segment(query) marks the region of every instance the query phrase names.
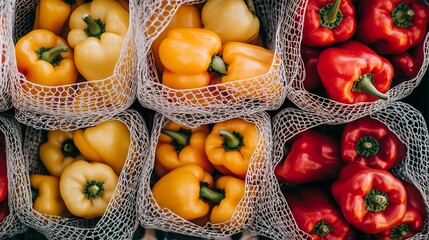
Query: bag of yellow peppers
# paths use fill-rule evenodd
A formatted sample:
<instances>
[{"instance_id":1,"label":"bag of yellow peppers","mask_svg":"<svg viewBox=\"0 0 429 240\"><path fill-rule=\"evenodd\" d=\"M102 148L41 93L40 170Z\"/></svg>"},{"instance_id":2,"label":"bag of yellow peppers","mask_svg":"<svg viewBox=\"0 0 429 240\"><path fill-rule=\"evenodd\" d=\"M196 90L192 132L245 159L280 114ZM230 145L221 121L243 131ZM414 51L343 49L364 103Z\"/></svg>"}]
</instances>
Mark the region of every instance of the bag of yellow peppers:
<instances>
[{"instance_id":1,"label":"bag of yellow peppers","mask_svg":"<svg viewBox=\"0 0 429 240\"><path fill-rule=\"evenodd\" d=\"M153 173L156 179L153 185L148 182L143 181L143 192L138 196L139 218L143 226L158 228L163 227L167 224L166 229L172 229L187 234L195 233L198 227L203 236L222 237L222 230L231 233L241 231L249 221L258 195L257 190L260 186L256 182L262 175L256 176L254 169L262 169L265 162L267 144L265 128L270 123L266 115L262 113L246 118L236 118L212 124L195 127L189 127L164 118L157 114L154 121L156 125L152 134L152 142L156 143L156 147L152 149L150 157L153 161ZM156 224L162 219L163 224Z\"/></svg>"}]
</instances>

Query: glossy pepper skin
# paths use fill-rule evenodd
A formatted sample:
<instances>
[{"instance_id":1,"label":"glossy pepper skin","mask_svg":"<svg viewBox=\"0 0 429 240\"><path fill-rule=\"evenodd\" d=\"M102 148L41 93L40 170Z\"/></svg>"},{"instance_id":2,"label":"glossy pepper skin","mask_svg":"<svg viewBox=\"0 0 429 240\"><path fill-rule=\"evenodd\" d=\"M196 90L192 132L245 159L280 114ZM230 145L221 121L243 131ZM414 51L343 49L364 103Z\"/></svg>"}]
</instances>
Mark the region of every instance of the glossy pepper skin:
<instances>
[{"instance_id":1,"label":"glossy pepper skin","mask_svg":"<svg viewBox=\"0 0 429 240\"><path fill-rule=\"evenodd\" d=\"M344 42L351 38L356 29L355 8L350 0L309 0L307 6L304 16L304 21L302 43L304 46L317 47L326 47L335 43L339 43Z\"/></svg>"},{"instance_id":2,"label":"glossy pepper skin","mask_svg":"<svg viewBox=\"0 0 429 240\"><path fill-rule=\"evenodd\" d=\"M309 182L331 179L335 178L338 174L343 165L340 155L340 144L334 137L327 134L318 132L312 129L309 129L298 134L288 144L287 142L284 148L284 152L283 161L278 164L275 168L274 173L279 180L294 184L301 184Z\"/></svg>"},{"instance_id":3,"label":"glossy pepper skin","mask_svg":"<svg viewBox=\"0 0 429 240\"><path fill-rule=\"evenodd\" d=\"M301 56L304 63L305 71L305 76L303 84L304 88L308 91L309 91L322 87L322 84L319 76L317 70L317 63L318 57L322 49L309 47L301 46Z\"/></svg>"},{"instance_id":4,"label":"glossy pepper skin","mask_svg":"<svg viewBox=\"0 0 429 240\"><path fill-rule=\"evenodd\" d=\"M208 71L212 66L212 59L221 50L221 41L218 35L212 31L199 28L178 28L170 31L165 39L161 43L159 49L160 59L165 68L162 77L162 83L166 86L176 89L187 89L203 87L209 85L211 79ZM221 68L225 68L224 64Z\"/></svg>"},{"instance_id":5,"label":"glossy pepper skin","mask_svg":"<svg viewBox=\"0 0 429 240\"><path fill-rule=\"evenodd\" d=\"M380 54L398 54L403 53L413 46L415 46L423 40L427 32L427 25L429 22L429 8L422 1L416 0L395 0L381 1L361 0L358 11L359 19L358 27L356 33L357 39L361 42L370 46L375 51Z\"/></svg>"},{"instance_id":6,"label":"glossy pepper skin","mask_svg":"<svg viewBox=\"0 0 429 240\"><path fill-rule=\"evenodd\" d=\"M259 134L255 125L242 119L236 118L217 123L213 127L211 132L206 139L205 146L206 153L209 160L217 170L226 175L233 175L245 180L250 160L257 146L259 139Z\"/></svg>"},{"instance_id":7,"label":"glossy pepper skin","mask_svg":"<svg viewBox=\"0 0 429 240\"><path fill-rule=\"evenodd\" d=\"M130 132L126 124L119 120L110 120L100 123L95 126L84 129L79 129L74 132L73 139L75 145L83 156L90 161L104 163L112 167L116 174L119 176L126 161L128 156L128 151L130 146L131 140Z\"/></svg>"},{"instance_id":8,"label":"glossy pepper skin","mask_svg":"<svg viewBox=\"0 0 429 240\"><path fill-rule=\"evenodd\" d=\"M374 169L389 170L405 157L406 153L406 145L383 123L378 120L369 117L365 117L345 124L342 135L341 154L343 161L347 163L354 162L365 165Z\"/></svg>"},{"instance_id":9,"label":"glossy pepper skin","mask_svg":"<svg viewBox=\"0 0 429 240\"><path fill-rule=\"evenodd\" d=\"M69 217L70 214L60 194L59 183L59 178L54 176L37 174L32 174L30 177L30 182L32 194L33 205L33 209L41 213L58 216Z\"/></svg>"},{"instance_id":10,"label":"glossy pepper skin","mask_svg":"<svg viewBox=\"0 0 429 240\"><path fill-rule=\"evenodd\" d=\"M230 176L222 176L216 180L215 188L219 195L219 190L221 191L220 194L224 194L224 198L218 203L214 203L217 204L213 208L210 215L210 223L219 223L227 221L231 219L236 210L239 203L244 196L245 192L245 182L241 179Z\"/></svg>"},{"instance_id":11,"label":"glossy pepper skin","mask_svg":"<svg viewBox=\"0 0 429 240\"><path fill-rule=\"evenodd\" d=\"M402 181L407 193L407 202L408 206L413 208L417 210L424 220L425 218L426 220L427 214L426 205L421 192L420 191L415 185L410 182L406 181Z\"/></svg>"},{"instance_id":12,"label":"glossy pepper skin","mask_svg":"<svg viewBox=\"0 0 429 240\"><path fill-rule=\"evenodd\" d=\"M45 29L50 31L56 34L56 35L60 35L68 20L72 10L71 5L76 1L68 0L69 1L61 0L40 0L37 4L35 14L36 14L33 29Z\"/></svg>"},{"instance_id":13,"label":"glossy pepper skin","mask_svg":"<svg viewBox=\"0 0 429 240\"><path fill-rule=\"evenodd\" d=\"M192 164L188 164L179 167L171 171L159 179L152 188L152 193L158 205L162 208L166 208L185 219L190 221L196 219L206 216L210 212L210 207L209 203L202 199L202 193L204 196L204 191L209 190L207 186L213 186L213 179L211 175L198 165Z\"/></svg>"},{"instance_id":14,"label":"glossy pepper skin","mask_svg":"<svg viewBox=\"0 0 429 240\"><path fill-rule=\"evenodd\" d=\"M76 65L81 75L88 81L104 79L113 75L116 64L119 59L123 44L125 40L129 25L129 13L118 1L112 0L93 0L92 2L80 5L72 13L69 20L70 30L67 39L71 47L74 48Z\"/></svg>"},{"instance_id":15,"label":"glossy pepper skin","mask_svg":"<svg viewBox=\"0 0 429 240\"><path fill-rule=\"evenodd\" d=\"M393 55L386 56L387 58L395 69L394 74L393 81L396 85L409 80L415 78L418 74L424 61L424 52L423 45L424 47L423 41L416 46L411 48L404 53Z\"/></svg>"},{"instance_id":16,"label":"glossy pepper skin","mask_svg":"<svg viewBox=\"0 0 429 240\"><path fill-rule=\"evenodd\" d=\"M373 234L387 230L399 224L405 215L407 206L407 196L406 191L401 181L396 179L389 171L373 169L363 165L355 163L349 163L341 170L339 178L332 184L331 191L334 198L340 207L343 214L346 220L357 229L365 233Z\"/></svg>"},{"instance_id":17,"label":"glossy pepper skin","mask_svg":"<svg viewBox=\"0 0 429 240\"><path fill-rule=\"evenodd\" d=\"M318 57L317 70L328 97L336 101L347 104L351 104L361 102L372 102L378 99L382 99L386 100L388 97L385 93L390 89L394 71L392 65L383 57L379 55L363 44L356 41L351 40L343 44L323 50Z\"/></svg>"},{"instance_id":18,"label":"glossy pepper skin","mask_svg":"<svg viewBox=\"0 0 429 240\"><path fill-rule=\"evenodd\" d=\"M86 219L90 219L103 216L114 193L118 182L118 177L111 167L105 164L94 162L90 163L82 160L78 160L71 163L64 169L59 182L60 192L65 204L70 212L77 217L81 217Z\"/></svg>"},{"instance_id":19,"label":"glossy pepper skin","mask_svg":"<svg viewBox=\"0 0 429 240\"><path fill-rule=\"evenodd\" d=\"M208 0L204 5L201 12L202 21L204 28L213 31L218 34L223 44L230 42L242 42L249 43L255 39L259 33L260 23L258 18L256 15L254 6L252 0Z\"/></svg>"},{"instance_id":20,"label":"glossy pepper skin","mask_svg":"<svg viewBox=\"0 0 429 240\"><path fill-rule=\"evenodd\" d=\"M327 240L344 239L350 230L350 226L344 218L334 200L325 192L319 188L311 186L305 186L293 191L285 193L285 198L289 207L298 226L301 230L311 235L312 239L325 239Z\"/></svg>"},{"instance_id":21,"label":"glossy pepper skin","mask_svg":"<svg viewBox=\"0 0 429 240\"><path fill-rule=\"evenodd\" d=\"M204 125L194 128L187 127L172 121L169 121L161 131L155 153L155 170L158 176L162 176L166 173L182 165L191 163L199 165L206 171L210 173L215 172L213 167L207 158L205 150L205 140L210 132L209 125Z\"/></svg>"},{"instance_id":22,"label":"glossy pepper skin","mask_svg":"<svg viewBox=\"0 0 429 240\"><path fill-rule=\"evenodd\" d=\"M39 148L39 157L43 164L51 175L58 177L60 177L64 167L73 161L77 159L84 159L75 145L73 139L74 131L53 130L48 132L48 136L47 141L41 144Z\"/></svg>"},{"instance_id":23,"label":"glossy pepper skin","mask_svg":"<svg viewBox=\"0 0 429 240\"><path fill-rule=\"evenodd\" d=\"M8 185L7 168L7 164L6 147L6 143L4 133L0 132L0 202L7 200L8 190Z\"/></svg>"},{"instance_id":24,"label":"glossy pepper skin","mask_svg":"<svg viewBox=\"0 0 429 240\"><path fill-rule=\"evenodd\" d=\"M48 86L56 86L75 83L78 76L78 72L75 65L73 50L69 46L65 40L53 33L47 30L41 29L37 29L30 32L18 40L15 46L16 59L18 71L24 75L28 81L38 84Z\"/></svg>"}]
</instances>

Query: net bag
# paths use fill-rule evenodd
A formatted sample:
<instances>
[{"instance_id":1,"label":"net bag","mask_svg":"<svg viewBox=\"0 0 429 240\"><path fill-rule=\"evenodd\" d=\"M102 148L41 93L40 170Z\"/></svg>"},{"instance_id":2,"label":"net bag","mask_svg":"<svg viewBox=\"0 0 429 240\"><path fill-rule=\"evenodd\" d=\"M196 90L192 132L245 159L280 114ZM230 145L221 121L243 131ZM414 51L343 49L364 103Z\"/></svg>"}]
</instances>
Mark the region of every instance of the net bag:
<instances>
[{"instance_id":1,"label":"net bag","mask_svg":"<svg viewBox=\"0 0 429 240\"><path fill-rule=\"evenodd\" d=\"M256 203L263 186L265 168L270 160L271 138L271 126L269 116L265 113L258 113L242 117L246 121L255 124L258 132L259 137L257 146L250 160L245 181L245 192L243 197L238 204L236 209L231 219L225 222L215 224L209 223L201 226L186 220L166 208L162 208L157 204L155 199L151 190L152 185L158 179L153 172L155 157L155 150L161 130L169 120L161 114L157 113L154 118L154 123L151 138L151 143L149 155L149 160L144 167L139 189L137 196L137 206L138 218L141 225L146 228L154 228L168 232L172 232L204 238L217 238L224 237L241 232L248 226L253 224L253 220Z\"/></svg>"},{"instance_id":2,"label":"net bag","mask_svg":"<svg viewBox=\"0 0 429 240\"><path fill-rule=\"evenodd\" d=\"M281 191L279 183L274 174L274 169L283 159L283 153L282 148L286 142L299 133L314 127L322 125L334 125L347 123L345 122L338 123L335 117L322 116L312 112L308 112L291 108L287 108L278 113L273 119L273 165L268 168L267 175L267 184L264 188L264 192L260 200L261 204L259 205L257 223L252 231L265 236L275 239L312 239L312 237L299 229L294 219L291 211ZM429 137L427 127L423 117L419 112L410 105L399 102L392 102L387 104L385 109L379 110L367 116L378 120L387 125L389 129L397 135L402 142L406 144L407 150L406 158L390 170L397 178L406 180L414 184L420 191L424 199L427 210L429 205L429 193L427 183L429 179L428 172L429 165L427 160L429 157ZM429 235L429 227L427 218L422 231L409 239L419 240L428 239ZM285 183L285 188L292 188L295 186Z\"/></svg>"},{"instance_id":3,"label":"net bag","mask_svg":"<svg viewBox=\"0 0 429 240\"><path fill-rule=\"evenodd\" d=\"M0 130L5 137L6 151L7 161L9 162L14 161L22 157L22 143L21 130L18 123L12 117L8 115L2 114L0 117ZM14 201L17 200L13 198L14 194L11 185L11 176L12 166L8 165L8 178L9 182L8 195L8 200L5 199L4 201L8 201L9 209L9 214L0 224L0 239L6 239L20 233L24 232L26 228L19 220L16 211L17 211L14 207Z\"/></svg>"},{"instance_id":4,"label":"net bag","mask_svg":"<svg viewBox=\"0 0 429 240\"><path fill-rule=\"evenodd\" d=\"M151 45L167 26L179 7L184 4L190 5L204 3L204 1L185 1L155 0L157 1L142 1L142 5L138 7L137 13L140 23L137 28L138 35L143 37L135 39L138 47L138 77L139 75L137 98L144 107L153 109L167 116L176 122L193 127L211 122L215 122L254 113L260 111L278 109L286 97L284 60L281 56L285 54L284 43L285 39L281 33L284 28L283 10L287 1L254 0L257 15L261 23L261 27L266 33L266 48L274 52L274 58L269 71L265 74L254 78L239 80L234 82L213 84L205 87L179 90L168 87L161 83L161 78L158 74L151 49Z\"/></svg>"},{"instance_id":5,"label":"net bag","mask_svg":"<svg viewBox=\"0 0 429 240\"><path fill-rule=\"evenodd\" d=\"M12 40L10 38L12 29L12 1L5 1L0 2L0 51L1 55L0 80L0 111L4 111L10 109L12 105L10 93L10 83L9 79L10 61L10 54L7 53L13 50L13 45L11 44Z\"/></svg>"},{"instance_id":6,"label":"net bag","mask_svg":"<svg viewBox=\"0 0 429 240\"><path fill-rule=\"evenodd\" d=\"M129 23L128 30L123 43L119 59L116 64L112 76L103 79L86 81L81 75L76 83L57 86L47 86L30 82L23 74L18 71L16 61L11 61L12 101L15 108L17 120L29 126L36 128L42 128L47 130L60 129L66 130L90 126L108 119L114 115L127 109L135 99L137 85L135 80L136 68L136 56L134 46L135 8L132 0L129 6ZM13 42L8 45L14 44L32 30L35 19L37 0L20 0L15 2L13 14ZM9 58L16 59L15 51L9 51Z\"/></svg>"},{"instance_id":7,"label":"net bag","mask_svg":"<svg viewBox=\"0 0 429 240\"><path fill-rule=\"evenodd\" d=\"M428 43L429 41L429 34L425 36L423 49L424 53L424 59L416 77L391 87L387 94L389 100L378 100L374 102L362 102L351 104L347 104L339 102L318 94L307 91L304 87L304 82L305 76L309 74L305 70L304 63L300 51L302 47L302 34L304 23L303 18L307 5L308 1L300 0L293 0L288 2L286 17L287 22L285 31L286 35L284 43L288 50L285 55L286 61L286 68L287 78L290 82L288 84L288 99L300 108L306 110L320 114L335 116L338 121L350 120L355 117L361 117L369 113L382 109L389 102L400 100L409 95L420 83L426 71L428 65L428 61L427 57L429 53Z\"/></svg>"},{"instance_id":8,"label":"net bag","mask_svg":"<svg viewBox=\"0 0 429 240\"><path fill-rule=\"evenodd\" d=\"M35 173L46 174L48 173L39 159L38 154L39 145L43 142L43 131L32 128L27 128L24 143L24 157L18 158L11 162L12 174L13 178L12 183L12 189L14 189L15 200L14 205L18 210L20 220L26 225L40 232L50 239L131 239L138 226L136 208L136 194L139 180L141 176L143 162L148 150L148 131L142 117L135 110L128 110L110 118L122 121L129 129L131 139L127 159L120 175L116 188L104 214L101 218L87 220L75 217L70 218L44 214L34 210L33 207L30 180L29 175Z\"/></svg>"}]
</instances>

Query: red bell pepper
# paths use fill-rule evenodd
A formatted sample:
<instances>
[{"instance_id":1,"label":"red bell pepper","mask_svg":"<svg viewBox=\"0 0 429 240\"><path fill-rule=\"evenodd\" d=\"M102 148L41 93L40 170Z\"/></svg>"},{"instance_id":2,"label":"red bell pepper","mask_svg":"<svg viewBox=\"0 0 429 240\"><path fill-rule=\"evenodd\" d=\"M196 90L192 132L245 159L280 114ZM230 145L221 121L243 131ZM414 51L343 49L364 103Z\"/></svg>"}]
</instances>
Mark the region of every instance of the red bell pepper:
<instances>
[{"instance_id":1,"label":"red bell pepper","mask_svg":"<svg viewBox=\"0 0 429 240\"><path fill-rule=\"evenodd\" d=\"M6 200L0 202L0 223L2 223L5 218L9 215L9 208L7 199L4 199Z\"/></svg>"},{"instance_id":2,"label":"red bell pepper","mask_svg":"<svg viewBox=\"0 0 429 240\"><path fill-rule=\"evenodd\" d=\"M277 165L274 171L276 176L279 180L294 184L299 184L316 181L331 179L337 177L339 172L344 164L340 157L340 149L339 142L333 137L329 135L317 132L316 130L309 129L296 135L290 142L285 145L285 149L284 160Z\"/></svg>"},{"instance_id":3,"label":"red bell pepper","mask_svg":"<svg viewBox=\"0 0 429 240\"><path fill-rule=\"evenodd\" d=\"M285 198L296 222L299 228L303 231L311 235L313 239L327 239L331 240L338 239L344 239L349 232L350 226L346 221L335 203L327 193L320 189L315 187L310 187L306 186L285 194Z\"/></svg>"},{"instance_id":4,"label":"red bell pepper","mask_svg":"<svg viewBox=\"0 0 429 240\"><path fill-rule=\"evenodd\" d=\"M380 54L398 54L403 53L413 46L415 46L423 40L427 32L427 25L429 21L429 8L420 0L388 0L384 1L362 0L359 6L357 15L359 16L356 33L357 39L363 43L368 45L375 51Z\"/></svg>"},{"instance_id":5,"label":"red bell pepper","mask_svg":"<svg viewBox=\"0 0 429 240\"><path fill-rule=\"evenodd\" d=\"M407 194L407 202L408 206L413 208L417 210L424 220L427 216L427 212L425 204L425 202L421 193L417 188L416 186L411 183L407 181L402 182L406 190Z\"/></svg>"},{"instance_id":6,"label":"red bell pepper","mask_svg":"<svg viewBox=\"0 0 429 240\"><path fill-rule=\"evenodd\" d=\"M354 162L365 165L372 168L384 170L388 170L405 158L406 152L406 145L383 123L375 119L369 117L365 117L345 124L342 135L341 154L342 159L347 163Z\"/></svg>"},{"instance_id":7,"label":"red bell pepper","mask_svg":"<svg viewBox=\"0 0 429 240\"><path fill-rule=\"evenodd\" d=\"M336 47L327 48L320 53L317 63L317 70L323 85L329 98L344 103L351 104L359 102L371 102L380 99L387 99L388 97L385 93L390 89L394 71L392 66L387 59L377 54L367 46L359 42L351 40Z\"/></svg>"},{"instance_id":8,"label":"red bell pepper","mask_svg":"<svg viewBox=\"0 0 429 240\"><path fill-rule=\"evenodd\" d=\"M350 0L309 0L304 17L302 44L306 46L317 47L325 47L335 43L344 42L351 38L356 29L355 8Z\"/></svg>"},{"instance_id":9,"label":"red bell pepper","mask_svg":"<svg viewBox=\"0 0 429 240\"><path fill-rule=\"evenodd\" d=\"M408 80L415 78L420 70L424 60L424 56L423 41L421 43L405 52L405 53L387 56L387 58L394 67L394 73L393 80L394 84L399 84Z\"/></svg>"},{"instance_id":10,"label":"red bell pepper","mask_svg":"<svg viewBox=\"0 0 429 240\"><path fill-rule=\"evenodd\" d=\"M407 196L406 191L401 181L396 179L389 171L373 169L361 164L354 163L350 163L343 168L338 179L332 184L331 191L334 198L339 205L346 220L357 229L365 233L373 234L388 230L400 224L405 215L407 207Z\"/></svg>"},{"instance_id":11,"label":"red bell pepper","mask_svg":"<svg viewBox=\"0 0 429 240\"><path fill-rule=\"evenodd\" d=\"M7 169L6 150L6 145L5 138L4 134L0 132L0 202L6 199L7 198L8 190L8 186Z\"/></svg>"},{"instance_id":12,"label":"red bell pepper","mask_svg":"<svg viewBox=\"0 0 429 240\"><path fill-rule=\"evenodd\" d=\"M301 56L304 63L305 71L306 74L303 82L305 90L309 91L322 87L322 84L320 80L319 76L317 72L317 60L319 55L321 51L321 49L301 46Z\"/></svg>"}]
</instances>

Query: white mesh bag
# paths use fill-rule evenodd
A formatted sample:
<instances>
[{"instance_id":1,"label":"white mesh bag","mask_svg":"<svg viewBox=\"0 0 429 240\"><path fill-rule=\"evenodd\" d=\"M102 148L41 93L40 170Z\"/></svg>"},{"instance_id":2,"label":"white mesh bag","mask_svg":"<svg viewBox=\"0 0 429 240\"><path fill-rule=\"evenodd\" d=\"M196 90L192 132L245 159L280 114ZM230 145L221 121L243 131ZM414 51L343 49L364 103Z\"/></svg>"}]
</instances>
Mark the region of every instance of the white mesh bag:
<instances>
[{"instance_id":1,"label":"white mesh bag","mask_svg":"<svg viewBox=\"0 0 429 240\"><path fill-rule=\"evenodd\" d=\"M58 129L69 130L75 128L86 127L108 119L114 115L125 110L134 102L137 86L135 77L136 71L136 57L133 40L134 36L135 18L134 1L131 1L129 7L129 26L127 34L121 50L121 54L115 68L113 75L104 79L92 81L85 81L77 83L59 86L45 86L33 83L27 80L24 75L18 72L16 61L11 61L10 65L12 80L12 101L14 106L17 110L16 115L17 120L29 126L36 128L42 128L47 130ZM14 10L13 33L14 44L23 36L32 30L35 14L35 10L38 0L19 0L15 2ZM15 51L9 52L11 59L15 59Z\"/></svg>"},{"instance_id":2,"label":"white mesh bag","mask_svg":"<svg viewBox=\"0 0 429 240\"><path fill-rule=\"evenodd\" d=\"M303 18L308 1L302 0L292 0L288 2L286 17L287 25L284 31L286 35L284 43L288 50L284 52L287 64L286 65L287 79L290 80L287 96L294 104L303 109L320 114L336 116L337 121L345 120L349 120L354 117L364 116L369 113L374 112L385 107L388 102L396 101L404 98L410 94L420 83L425 73L428 66L429 42L429 34L427 34L424 40L424 61L416 77L394 86L387 92L388 100L378 100L374 102L363 102L352 104L345 104L310 92L304 89L304 80L306 73L304 67L304 63L301 57L300 51L302 39L302 31L304 23ZM301 21L296 20L301 18Z\"/></svg>"},{"instance_id":3,"label":"white mesh bag","mask_svg":"<svg viewBox=\"0 0 429 240\"><path fill-rule=\"evenodd\" d=\"M267 184L264 188L263 196L260 200L257 223L252 231L269 237L275 239L312 239L311 236L300 230L296 224L291 211L280 189L280 186L274 174L274 167L281 162L283 158L283 153L282 148L286 142L299 133L311 128L321 125L328 125L343 124L348 121L338 123L335 117L322 116L315 113L291 108L287 108L278 113L273 119L273 164L267 171ZM413 183L421 192L428 210L429 208L429 191L428 187L429 177L428 173L429 169L429 136L427 127L422 114L409 105L401 102L392 102L387 104L385 109L379 110L367 116L369 116L382 122L387 125L390 130L394 132L407 147L407 151L406 158L390 171L399 179L405 179ZM429 235L429 222L426 220L423 231L409 239L419 240L428 239ZM294 186L285 183L286 188Z\"/></svg>"},{"instance_id":4,"label":"white mesh bag","mask_svg":"<svg viewBox=\"0 0 429 240\"><path fill-rule=\"evenodd\" d=\"M32 128L27 128L24 144L24 157L15 159L11 164L13 180L11 189L15 189L15 199L14 206L19 208L18 212L20 220L25 224L40 232L50 239L131 239L138 225L136 210L136 194L139 180L141 176L143 162L147 154L148 148L148 132L143 119L138 112L132 110L128 110L124 112L116 115L111 118L119 120L126 124L130 131L131 141L127 159L120 175L116 189L103 216L99 218L88 220L81 218L68 218L44 214L40 213L32 208L32 199L29 175L35 173L48 174L47 170L43 167L41 162L38 157L38 152L39 146L43 141L43 131Z\"/></svg>"},{"instance_id":5,"label":"white mesh bag","mask_svg":"<svg viewBox=\"0 0 429 240\"><path fill-rule=\"evenodd\" d=\"M144 167L137 198L138 219L142 226L149 228L154 228L169 232L174 232L187 235L205 238L217 238L229 236L243 231L245 227L253 224L253 220L256 203L263 186L265 169L271 158L271 151L270 153L272 139L271 134L271 126L269 116L262 112L243 117L241 118L256 125L259 136L258 144L255 151L251 157L245 181L245 191L244 196L239 203L231 219L225 222L216 224L207 223L205 226L200 226L184 219L166 208L161 209L154 198L151 189L152 185L157 178L152 174L154 166L155 156L155 150L161 130L169 120L158 113L155 115L151 138L151 143L149 155L149 159Z\"/></svg>"},{"instance_id":6,"label":"white mesh bag","mask_svg":"<svg viewBox=\"0 0 429 240\"><path fill-rule=\"evenodd\" d=\"M177 10L183 4L190 4L205 3L201 0L194 1L188 0L173 1L167 0L156 0L154 1L141 1L142 5L138 9L137 16L140 22L137 28L138 34L142 38L136 38L136 44L138 48L138 73L139 77L137 97L140 103L145 107L155 110L184 125L196 126L210 122L220 121L260 111L278 109L286 98L284 58L280 57L286 53L283 44L285 40L281 33L285 27L283 17L286 0L279 1L259 0L254 0L257 15L266 34L266 47L276 53L269 72L256 78L239 80L234 82L216 84L205 87L181 90L170 88L162 84L157 72L151 49L152 43L166 27Z\"/></svg>"},{"instance_id":7,"label":"white mesh bag","mask_svg":"<svg viewBox=\"0 0 429 240\"><path fill-rule=\"evenodd\" d=\"M21 130L19 124L11 116L3 114L4 115L0 115L0 130L5 137L6 142L6 151L7 161L10 162L22 158L22 141ZM11 176L10 172L13 170L11 165L8 164L8 176L9 184L8 189L9 193L8 194L9 214L0 224L0 239L6 239L20 233L24 232L26 228L18 218L16 211L13 204L15 200L13 197L14 193L13 187L11 185Z\"/></svg>"},{"instance_id":8,"label":"white mesh bag","mask_svg":"<svg viewBox=\"0 0 429 240\"><path fill-rule=\"evenodd\" d=\"M0 76L0 111L4 111L10 109L12 106L10 91L10 78L9 74L11 57L7 52L13 51L13 46L10 33L12 30L12 12L13 2L11 1L5 0L0 2L0 51L1 55Z\"/></svg>"}]
</instances>

